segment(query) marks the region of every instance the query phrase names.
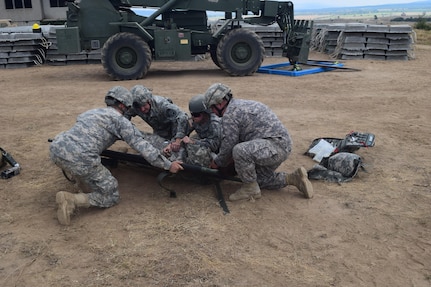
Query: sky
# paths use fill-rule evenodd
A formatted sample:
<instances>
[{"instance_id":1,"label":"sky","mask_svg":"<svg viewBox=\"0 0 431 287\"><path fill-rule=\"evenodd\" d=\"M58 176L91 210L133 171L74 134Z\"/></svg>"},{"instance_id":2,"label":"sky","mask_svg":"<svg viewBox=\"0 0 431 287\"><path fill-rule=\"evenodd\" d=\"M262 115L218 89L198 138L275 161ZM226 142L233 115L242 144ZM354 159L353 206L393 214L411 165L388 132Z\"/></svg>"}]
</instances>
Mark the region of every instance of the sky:
<instances>
[{"instance_id":1,"label":"sky","mask_svg":"<svg viewBox=\"0 0 431 287\"><path fill-rule=\"evenodd\" d=\"M424 1L425 0L350 0L346 1L340 0L288 0L292 2L295 10L300 9L316 9L329 8L344 7L367 6L371 6L389 4L406 4L408 3ZM138 8L137 13L146 16L150 15L147 13L140 13Z\"/></svg>"},{"instance_id":2,"label":"sky","mask_svg":"<svg viewBox=\"0 0 431 287\"><path fill-rule=\"evenodd\" d=\"M411 3L412 2L421 1L419 0L351 0L347 1L337 0L320 0L322 1L314 0L290 0L293 2L295 9L317 9L322 8L343 7L366 6L378 5L389 4Z\"/></svg>"}]
</instances>

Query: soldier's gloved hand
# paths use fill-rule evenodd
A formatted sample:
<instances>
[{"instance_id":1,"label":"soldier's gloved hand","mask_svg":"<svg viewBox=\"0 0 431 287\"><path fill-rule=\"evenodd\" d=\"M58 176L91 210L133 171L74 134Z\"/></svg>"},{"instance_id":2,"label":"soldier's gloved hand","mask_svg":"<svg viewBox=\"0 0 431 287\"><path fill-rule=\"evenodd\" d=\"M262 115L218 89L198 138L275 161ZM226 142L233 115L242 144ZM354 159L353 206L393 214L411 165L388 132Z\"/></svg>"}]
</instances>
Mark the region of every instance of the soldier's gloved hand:
<instances>
[{"instance_id":1,"label":"soldier's gloved hand","mask_svg":"<svg viewBox=\"0 0 431 287\"><path fill-rule=\"evenodd\" d=\"M180 150L181 144L181 139L177 138L175 141L170 144L171 148L173 152L178 152Z\"/></svg>"},{"instance_id":2,"label":"soldier's gloved hand","mask_svg":"<svg viewBox=\"0 0 431 287\"><path fill-rule=\"evenodd\" d=\"M173 161L170 167L169 171L172 173L177 173L179 171L185 169L181 166L182 162L180 161Z\"/></svg>"},{"instance_id":3,"label":"soldier's gloved hand","mask_svg":"<svg viewBox=\"0 0 431 287\"><path fill-rule=\"evenodd\" d=\"M213 169L218 169L219 167L218 166L214 161L213 159L210 164L210 168Z\"/></svg>"},{"instance_id":4,"label":"soldier's gloved hand","mask_svg":"<svg viewBox=\"0 0 431 287\"><path fill-rule=\"evenodd\" d=\"M183 142L186 144L193 144L194 142L190 137L186 136L182 139L182 143Z\"/></svg>"},{"instance_id":5,"label":"soldier's gloved hand","mask_svg":"<svg viewBox=\"0 0 431 287\"><path fill-rule=\"evenodd\" d=\"M172 152L171 148L171 145L170 144L163 149L163 154L168 157L171 155L171 150Z\"/></svg>"}]
</instances>

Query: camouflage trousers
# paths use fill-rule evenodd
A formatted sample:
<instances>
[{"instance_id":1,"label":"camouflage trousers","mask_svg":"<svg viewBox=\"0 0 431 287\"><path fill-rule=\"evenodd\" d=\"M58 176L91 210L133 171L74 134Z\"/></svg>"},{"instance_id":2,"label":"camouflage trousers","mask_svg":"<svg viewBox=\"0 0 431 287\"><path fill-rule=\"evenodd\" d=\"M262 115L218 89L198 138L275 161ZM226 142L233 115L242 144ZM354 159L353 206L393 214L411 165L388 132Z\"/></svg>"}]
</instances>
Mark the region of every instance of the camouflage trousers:
<instances>
[{"instance_id":1,"label":"camouflage trousers","mask_svg":"<svg viewBox=\"0 0 431 287\"><path fill-rule=\"evenodd\" d=\"M157 149L161 151L162 150L168 145L169 141L160 136L156 134L141 131L142 134L144 139L150 143Z\"/></svg>"},{"instance_id":2,"label":"camouflage trousers","mask_svg":"<svg viewBox=\"0 0 431 287\"><path fill-rule=\"evenodd\" d=\"M171 161L178 160L183 160L184 155L185 151L182 147L178 152L171 152L171 154L167 155L163 153L163 149L169 144L169 140L165 139L162 137L156 134L141 131L143 138L147 141L157 149L165 156Z\"/></svg>"},{"instance_id":3,"label":"camouflage trousers","mask_svg":"<svg viewBox=\"0 0 431 287\"><path fill-rule=\"evenodd\" d=\"M276 172L276 170L288 157L290 153L290 148L285 147L276 140L270 139L258 139L240 143L234 146L232 154L235 165L235 169L240 179L246 183L257 181L259 185L262 189L279 189L284 187L287 185L285 172Z\"/></svg>"},{"instance_id":4,"label":"camouflage trousers","mask_svg":"<svg viewBox=\"0 0 431 287\"><path fill-rule=\"evenodd\" d=\"M63 170L68 179L75 183L81 190L88 193L90 205L104 208L113 206L119 202L120 198L117 179L113 177L110 171L100 163L92 166L85 166L77 162L69 161L58 157L52 153L50 155L52 161Z\"/></svg>"},{"instance_id":5,"label":"camouflage trousers","mask_svg":"<svg viewBox=\"0 0 431 287\"><path fill-rule=\"evenodd\" d=\"M170 161L179 160L189 164L202 166L209 167L210 163L212 159L212 155L211 150L207 147L202 146L195 144L184 144L183 142L182 146L178 152L173 152L169 155L165 155ZM168 145L169 141L156 134L149 133L141 131L143 138L152 144L156 148L161 151Z\"/></svg>"},{"instance_id":6,"label":"camouflage trousers","mask_svg":"<svg viewBox=\"0 0 431 287\"><path fill-rule=\"evenodd\" d=\"M196 144L186 144L185 147L186 152L184 157L183 162L193 165L196 165L205 167L209 167L214 154L211 152L210 148Z\"/></svg>"}]
</instances>

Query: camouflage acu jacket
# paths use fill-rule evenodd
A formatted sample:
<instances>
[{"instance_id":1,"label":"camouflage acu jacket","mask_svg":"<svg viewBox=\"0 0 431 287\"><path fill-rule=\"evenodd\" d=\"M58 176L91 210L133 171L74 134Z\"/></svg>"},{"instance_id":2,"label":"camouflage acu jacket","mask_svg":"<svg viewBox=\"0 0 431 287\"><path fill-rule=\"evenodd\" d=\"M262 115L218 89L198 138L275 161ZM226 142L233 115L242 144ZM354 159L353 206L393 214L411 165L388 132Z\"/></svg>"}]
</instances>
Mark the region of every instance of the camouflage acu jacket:
<instances>
[{"instance_id":1,"label":"camouflage acu jacket","mask_svg":"<svg viewBox=\"0 0 431 287\"><path fill-rule=\"evenodd\" d=\"M152 128L154 133L168 140L173 140L176 138L182 138L186 135L188 124L188 116L185 112L181 111L181 109L166 98L157 95L153 95L153 98L150 103L151 105L151 109L149 113L145 114L140 111L134 110L135 115L139 116Z\"/></svg>"},{"instance_id":2,"label":"camouflage acu jacket","mask_svg":"<svg viewBox=\"0 0 431 287\"><path fill-rule=\"evenodd\" d=\"M232 149L236 144L256 139L275 138L289 151L291 150L292 141L288 131L272 110L267 106L262 103L255 101L238 99L232 98L222 118L223 137L219 153L214 162L219 166L226 166L230 161L232 157Z\"/></svg>"},{"instance_id":3,"label":"camouflage acu jacket","mask_svg":"<svg viewBox=\"0 0 431 287\"><path fill-rule=\"evenodd\" d=\"M219 149L221 142L222 136L222 132L221 119L211 112L209 121L208 121L203 124L198 124L192 121L192 126L189 134L194 131L195 131L198 136L198 138L194 140L198 144L202 146L208 147L212 152L217 153Z\"/></svg>"},{"instance_id":4,"label":"camouflage acu jacket","mask_svg":"<svg viewBox=\"0 0 431 287\"><path fill-rule=\"evenodd\" d=\"M159 151L148 142L143 139L140 131L123 115L113 108L109 107L90 110L79 115L76 122L72 128L67 131L61 133L56 136L50 146L50 151L57 156L75 163L90 167L96 164L100 163L100 153L111 146L115 141L120 140L124 141L137 151L151 164L162 169L169 170L171 163L168 159L161 155Z\"/></svg>"}]
</instances>

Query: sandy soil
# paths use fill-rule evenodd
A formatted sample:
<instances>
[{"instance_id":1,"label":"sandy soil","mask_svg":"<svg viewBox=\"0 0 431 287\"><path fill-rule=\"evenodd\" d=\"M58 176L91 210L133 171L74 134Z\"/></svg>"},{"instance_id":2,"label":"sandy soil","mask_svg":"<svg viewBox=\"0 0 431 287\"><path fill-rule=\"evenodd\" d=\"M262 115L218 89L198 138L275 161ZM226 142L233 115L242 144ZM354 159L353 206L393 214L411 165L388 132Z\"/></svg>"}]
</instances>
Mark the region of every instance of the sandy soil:
<instances>
[{"instance_id":1,"label":"sandy soil","mask_svg":"<svg viewBox=\"0 0 431 287\"><path fill-rule=\"evenodd\" d=\"M431 106L430 96L431 48L416 47L416 59L409 61L344 61L345 66L360 69L354 72L341 70L297 77L260 74L241 78L229 77L217 68L210 60L186 63L153 63L148 77L140 81L111 82L100 65L46 66L12 70L0 70L1 98L1 147L8 151L22 166L21 174L9 179L0 179L0 286L272 286L431 286L431 211L430 164ZM112 208L80 210L69 227L59 225L56 216L55 193L60 190L74 191L74 187L48 159L48 139L73 125L77 115L89 109L102 106L105 92L116 84L130 88L137 83L152 87L155 94L169 96L186 111L190 97L205 91L213 82L222 82L232 87L235 97L259 100L269 105L290 130L294 141L294 149L290 157L279 169L290 172L301 165L310 169L315 163L303 154L315 137L341 137L353 130L376 134L376 146L356 152L364 159L368 173L361 171L353 181L339 185L322 181L313 181L316 196L311 200L305 200L293 186L277 191L264 191L262 198L253 202L227 203L231 213L224 215L216 199L214 186L200 184L181 179L169 179L167 183L177 191L177 198L171 198L157 183L157 172L132 165L122 164L111 171L119 180L122 201ZM239 186L237 182L225 181L221 183L225 198ZM282 58L267 58L264 64L284 62ZM311 59L328 59L326 55L312 52ZM143 129L148 128L138 119L133 121Z\"/></svg>"}]
</instances>

